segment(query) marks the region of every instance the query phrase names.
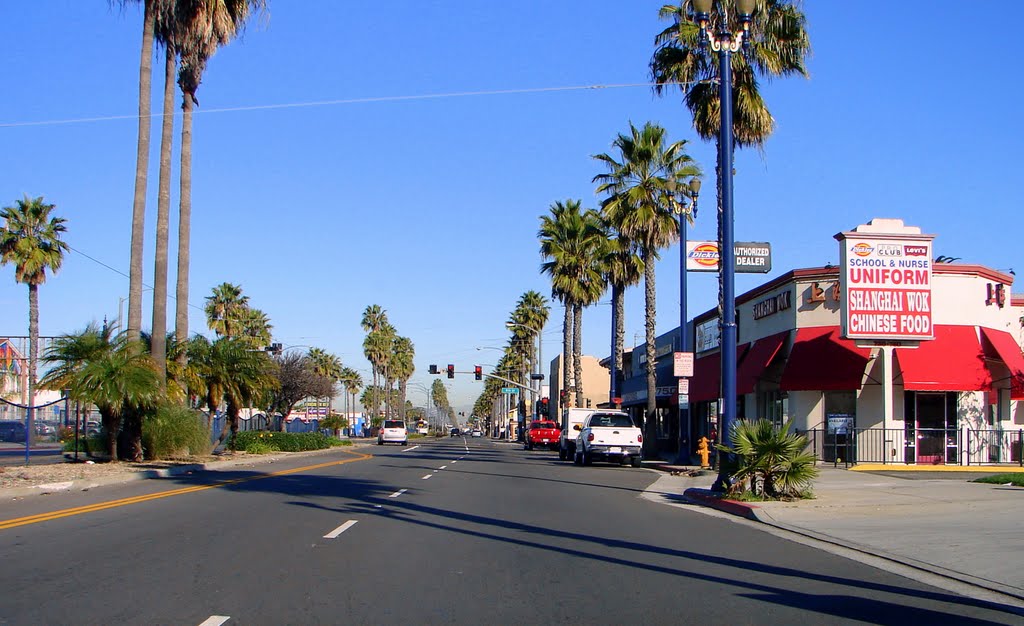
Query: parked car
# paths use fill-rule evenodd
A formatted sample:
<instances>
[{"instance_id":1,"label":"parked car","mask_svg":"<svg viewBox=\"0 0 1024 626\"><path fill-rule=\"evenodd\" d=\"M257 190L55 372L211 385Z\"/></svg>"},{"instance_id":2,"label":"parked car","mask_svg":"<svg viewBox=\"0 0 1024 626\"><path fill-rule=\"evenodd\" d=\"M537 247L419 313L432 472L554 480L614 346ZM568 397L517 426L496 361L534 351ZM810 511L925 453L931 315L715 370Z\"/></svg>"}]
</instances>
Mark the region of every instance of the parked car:
<instances>
[{"instance_id":1,"label":"parked car","mask_svg":"<svg viewBox=\"0 0 1024 626\"><path fill-rule=\"evenodd\" d=\"M461 434L459 428L452 428L450 431L450 436L453 437L459 436Z\"/></svg>"},{"instance_id":2,"label":"parked car","mask_svg":"<svg viewBox=\"0 0 1024 626\"><path fill-rule=\"evenodd\" d=\"M0 441L11 442L24 442L26 439L26 429L24 423L17 421L0 421Z\"/></svg>"},{"instance_id":3,"label":"parked car","mask_svg":"<svg viewBox=\"0 0 1024 626\"><path fill-rule=\"evenodd\" d=\"M579 428L574 459L576 465L590 465L593 460L602 460L623 465L628 462L634 467L640 467L642 459L642 447L643 437L640 429L633 422L629 414L621 411L594 411Z\"/></svg>"},{"instance_id":4,"label":"parked car","mask_svg":"<svg viewBox=\"0 0 1024 626\"><path fill-rule=\"evenodd\" d=\"M377 445L383 445L386 443L396 443L403 446L408 444L408 434L407 427L404 421L398 420L385 420L379 431L378 436Z\"/></svg>"},{"instance_id":5,"label":"parked car","mask_svg":"<svg viewBox=\"0 0 1024 626\"><path fill-rule=\"evenodd\" d=\"M536 447L545 447L553 449L558 448L561 431L557 424L553 421L547 420L539 420L531 423L524 446L525 449L532 450Z\"/></svg>"},{"instance_id":6,"label":"parked car","mask_svg":"<svg viewBox=\"0 0 1024 626\"><path fill-rule=\"evenodd\" d=\"M472 430L471 435L473 437L482 437L482 432L480 429L476 428Z\"/></svg>"}]
</instances>

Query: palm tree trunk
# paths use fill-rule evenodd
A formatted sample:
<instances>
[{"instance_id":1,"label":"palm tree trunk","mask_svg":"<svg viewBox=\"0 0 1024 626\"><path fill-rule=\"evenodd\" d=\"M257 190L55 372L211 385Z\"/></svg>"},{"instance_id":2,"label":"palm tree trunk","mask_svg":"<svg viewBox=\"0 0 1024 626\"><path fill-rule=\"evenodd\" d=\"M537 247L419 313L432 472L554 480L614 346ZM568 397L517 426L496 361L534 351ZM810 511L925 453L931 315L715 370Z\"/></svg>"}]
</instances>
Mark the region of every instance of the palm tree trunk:
<instances>
[{"instance_id":1,"label":"palm tree trunk","mask_svg":"<svg viewBox=\"0 0 1024 626\"><path fill-rule=\"evenodd\" d=\"M35 395L37 375L38 345L38 285L29 282L29 366L27 386L28 390L26 423L26 464L28 460L28 449L34 437L35 430L34 426L35 416Z\"/></svg>"},{"instance_id":2,"label":"palm tree trunk","mask_svg":"<svg viewBox=\"0 0 1024 626\"><path fill-rule=\"evenodd\" d=\"M575 405L579 407L585 406L583 395L582 372L582 312L583 308L581 304L576 304L573 308L574 319L573 328L573 368L575 388Z\"/></svg>"},{"instance_id":3,"label":"palm tree trunk","mask_svg":"<svg viewBox=\"0 0 1024 626\"><path fill-rule=\"evenodd\" d=\"M171 157L173 138L173 116L172 112L175 90L175 53L172 45L167 44L165 55L165 77L158 187L158 198L152 317L151 354L161 375L161 380L166 380L166 356L168 269L169 225L171 170Z\"/></svg>"},{"instance_id":4,"label":"palm tree trunk","mask_svg":"<svg viewBox=\"0 0 1024 626\"><path fill-rule=\"evenodd\" d=\"M613 357L616 366L617 378L615 382L615 386L618 396L621 397L623 391L617 381L624 379L623 367L624 353L624 335L625 331L624 314L624 298L625 288L618 285L613 285L612 289L613 315L615 319L613 332L614 336Z\"/></svg>"},{"instance_id":5,"label":"palm tree trunk","mask_svg":"<svg viewBox=\"0 0 1024 626\"><path fill-rule=\"evenodd\" d=\"M645 322L646 378L647 394L646 413L644 423L644 455L654 457L657 449L655 431L656 409L656 393L655 332L656 310L655 267L650 254L645 251L643 255L645 279Z\"/></svg>"},{"instance_id":6,"label":"palm tree trunk","mask_svg":"<svg viewBox=\"0 0 1024 626\"><path fill-rule=\"evenodd\" d=\"M178 341L183 343L188 340L189 330L188 310L190 259L191 195L192 131L193 103L189 95L185 93L182 106L183 115L181 137L179 196L179 210L175 318L175 334ZM184 365L187 357L183 350L180 359Z\"/></svg>"},{"instance_id":7,"label":"palm tree trunk","mask_svg":"<svg viewBox=\"0 0 1024 626\"><path fill-rule=\"evenodd\" d=\"M568 408L572 406L571 397L569 393L570 373L573 359L572 338L573 337L572 330L573 325L572 318L572 305L567 301L565 301L563 327L562 374L562 389L565 400L561 408Z\"/></svg>"},{"instance_id":8,"label":"palm tree trunk","mask_svg":"<svg viewBox=\"0 0 1024 626\"><path fill-rule=\"evenodd\" d=\"M156 14L153 5L153 0L144 0L144 20L139 69L138 130L136 171L133 204L129 280L129 298L127 327L129 340L136 341L140 338L142 310L143 266L145 211L150 143L151 109L150 104L151 92L152 52Z\"/></svg>"}]
</instances>

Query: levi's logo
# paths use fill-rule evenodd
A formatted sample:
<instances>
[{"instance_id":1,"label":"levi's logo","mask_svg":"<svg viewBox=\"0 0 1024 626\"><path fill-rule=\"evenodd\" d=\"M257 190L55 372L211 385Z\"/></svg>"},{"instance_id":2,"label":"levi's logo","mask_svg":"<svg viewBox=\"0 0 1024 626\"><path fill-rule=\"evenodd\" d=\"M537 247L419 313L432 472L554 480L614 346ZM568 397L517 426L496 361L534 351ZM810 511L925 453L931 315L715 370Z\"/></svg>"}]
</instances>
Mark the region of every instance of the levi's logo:
<instances>
[{"instance_id":1,"label":"levi's logo","mask_svg":"<svg viewBox=\"0 0 1024 626\"><path fill-rule=\"evenodd\" d=\"M919 245L905 245L904 248L904 254L907 256L927 256L927 246Z\"/></svg>"}]
</instances>

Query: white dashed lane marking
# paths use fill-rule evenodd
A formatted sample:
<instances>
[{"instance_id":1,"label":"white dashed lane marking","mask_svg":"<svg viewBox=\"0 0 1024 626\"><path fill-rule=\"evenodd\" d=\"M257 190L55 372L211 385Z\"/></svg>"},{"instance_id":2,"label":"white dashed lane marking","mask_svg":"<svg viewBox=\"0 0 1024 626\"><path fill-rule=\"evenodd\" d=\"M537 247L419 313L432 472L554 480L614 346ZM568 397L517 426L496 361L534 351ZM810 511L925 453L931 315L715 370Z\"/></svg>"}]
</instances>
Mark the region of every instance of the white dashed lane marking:
<instances>
[{"instance_id":1,"label":"white dashed lane marking","mask_svg":"<svg viewBox=\"0 0 1024 626\"><path fill-rule=\"evenodd\" d=\"M344 532L356 524L358 520L349 520L326 535L325 534L324 538L333 539L337 537Z\"/></svg>"},{"instance_id":2,"label":"white dashed lane marking","mask_svg":"<svg viewBox=\"0 0 1024 626\"><path fill-rule=\"evenodd\" d=\"M200 626L220 626L226 622L231 618L228 616L215 615L211 616L203 622L198 625Z\"/></svg>"},{"instance_id":3,"label":"white dashed lane marking","mask_svg":"<svg viewBox=\"0 0 1024 626\"><path fill-rule=\"evenodd\" d=\"M422 477L422 480L426 480L430 478L434 474L429 474Z\"/></svg>"},{"instance_id":4,"label":"white dashed lane marking","mask_svg":"<svg viewBox=\"0 0 1024 626\"><path fill-rule=\"evenodd\" d=\"M398 497L407 491L407 489L401 489L393 493L388 496L390 498L396 498Z\"/></svg>"}]
</instances>

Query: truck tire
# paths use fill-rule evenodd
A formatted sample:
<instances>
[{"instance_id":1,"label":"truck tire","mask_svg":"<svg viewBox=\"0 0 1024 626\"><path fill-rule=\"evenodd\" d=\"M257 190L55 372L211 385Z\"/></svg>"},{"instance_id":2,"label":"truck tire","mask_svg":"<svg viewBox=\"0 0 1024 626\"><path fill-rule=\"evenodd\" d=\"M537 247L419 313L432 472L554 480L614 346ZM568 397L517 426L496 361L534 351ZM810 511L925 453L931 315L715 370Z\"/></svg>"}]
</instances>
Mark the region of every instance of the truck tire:
<instances>
[{"instance_id":1,"label":"truck tire","mask_svg":"<svg viewBox=\"0 0 1024 626\"><path fill-rule=\"evenodd\" d=\"M637 468L641 467L642 461L641 457L637 456L635 456L630 459L631 465L633 468Z\"/></svg>"},{"instance_id":2,"label":"truck tire","mask_svg":"<svg viewBox=\"0 0 1024 626\"><path fill-rule=\"evenodd\" d=\"M565 449L560 447L559 448L559 460L562 461L566 461L567 459L567 453Z\"/></svg>"},{"instance_id":3,"label":"truck tire","mask_svg":"<svg viewBox=\"0 0 1024 626\"><path fill-rule=\"evenodd\" d=\"M593 460L591 454L585 450L580 453L580 455L582 458L582 465L587 466L592 465Z\"/></svg>"},{"instance_id":4,"label":"truck tire","mask_svg":"<svg viewBox=\"0 0 1024 626\"><path fill-rule=\"evenodd\" d=\"M534 449L532 441L529 441L527 444L527 450L531 451Z\"/></svg>"},{"instance_id":5,"label":"truck tire","mask_svg":"<svg viewBox=\"0 0 1024 626\"><path fill-rule=\"evenodd\" d=\"M577 452L573 457L573 461L574 465L580 466L583 465L583 461L580 454Z\"/></svg>"}]
</instances>

